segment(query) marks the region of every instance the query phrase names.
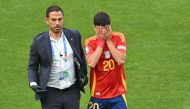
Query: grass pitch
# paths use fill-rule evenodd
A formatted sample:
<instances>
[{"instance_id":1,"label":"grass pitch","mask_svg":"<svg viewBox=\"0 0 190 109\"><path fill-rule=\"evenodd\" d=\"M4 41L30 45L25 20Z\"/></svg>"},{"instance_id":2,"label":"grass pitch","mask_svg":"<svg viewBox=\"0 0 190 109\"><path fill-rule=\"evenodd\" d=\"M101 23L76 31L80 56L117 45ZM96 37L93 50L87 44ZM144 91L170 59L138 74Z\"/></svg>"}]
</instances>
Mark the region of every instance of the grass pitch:
<instances>
[{"instance_id":1,"label":"grass pitch","mask_svg":"<svg viewBox=\"0 0 190 109\"><path fill-rule=\"evenodd\" d=\"M123 32L127 39L128 50L127 59L125 66L126 70L128 91L127 95L128 101L128 109L190 109L190 61L190 6L190 0L108 0L95 0L91 1L83 0L6 0L0 0L0 58L0 109L40 109L40 103L33 98L33 92L29 89L27 79L27 68L30 45L31 45L33 37L40 32L47 31L48 28L44 22L45 10L49 5L56 4L62 7L65 12L65 21L64 26L67 28L79 29L83 37L83 43L86 38L94 34L92 27L93 19L94 14L99 11L104 11L108 12L112 20L113 31ZM85 109L89 99L89 85L86 88L86 94L82 94L81 103L81 109Z\"/></svg>"}]
</instances>

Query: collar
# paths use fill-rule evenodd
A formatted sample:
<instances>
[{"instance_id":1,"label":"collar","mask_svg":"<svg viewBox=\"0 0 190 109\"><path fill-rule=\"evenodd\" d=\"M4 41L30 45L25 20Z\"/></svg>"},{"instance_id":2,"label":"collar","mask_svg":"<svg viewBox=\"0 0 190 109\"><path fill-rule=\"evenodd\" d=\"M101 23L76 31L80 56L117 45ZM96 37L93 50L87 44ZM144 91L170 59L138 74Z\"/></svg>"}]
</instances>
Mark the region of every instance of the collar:
<instances>
[{"instance_id":1,"label":"collar","mask_svg":"<svg viewBox=\"0 0 190 109\"><path fill-rule=\"evenodd\" d=\"M56 39L52 38L52 37L49 33L50 39L50 41L57 41ZM64 34L62 30L61 36L58 41L63 37L64 36L66 35Z\"/></svg>"}]
</instances>

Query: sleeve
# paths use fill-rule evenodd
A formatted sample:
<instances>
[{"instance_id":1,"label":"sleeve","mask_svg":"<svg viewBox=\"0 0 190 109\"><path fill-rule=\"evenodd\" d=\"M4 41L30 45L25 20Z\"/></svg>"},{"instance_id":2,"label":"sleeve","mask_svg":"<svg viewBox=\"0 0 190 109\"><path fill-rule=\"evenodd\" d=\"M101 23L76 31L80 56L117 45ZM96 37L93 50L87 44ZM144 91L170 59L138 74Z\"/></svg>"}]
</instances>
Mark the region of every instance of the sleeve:
<instances>
[{"instance_id":1,"label":"sleeve","mask_svg":"<svg viewBox=\"0 0 190 109\"><path fill-rule=\"evenodd\" d=\"M37 50L37 44L36 37L33 41L33 43L31 47L29 57L28 72L28 78L29 82L34 82L38 83L38 71L40 58L38 53Z\"/></svg>"},{"instance_id":2,"label":"sleeve","mask_svg":"<svg viewBox=\"0 0 190 109\"><path fill-rule=\"evenodd\" d=\"M81 54L82 64L82 80L83 78L82 82L83 86L87 85L88 81L87 73L87 69L86 60L83 48L82 47L81 40L82 42L81 37L81 35L79 31L78 31L80 43L80 49L81 53L80 56Z\"/></svg>"},{"instance_id":3,"label":"sleeve","mask_svg":"<svg viewBox=\"0 0 190 109\"><path fill-rule=\"evenodd\" d=\"M119 38L118 36L117 39L118 37L116 46L119 51L123 53L126 53L126 41L125 37L123 33L118 33Z\"/></svg>"},{"instance_id":4,"label":"sleeve","mask_svg":"<svg viewBox=\"0 0 190 109\"><path fill-rule=\"evenodd\" d=\"M95 50L94 51L93 45L91 39L86 39L85 42L85 52L86 56L88 56L92 54Z\"/></svg>"}]
</instances>

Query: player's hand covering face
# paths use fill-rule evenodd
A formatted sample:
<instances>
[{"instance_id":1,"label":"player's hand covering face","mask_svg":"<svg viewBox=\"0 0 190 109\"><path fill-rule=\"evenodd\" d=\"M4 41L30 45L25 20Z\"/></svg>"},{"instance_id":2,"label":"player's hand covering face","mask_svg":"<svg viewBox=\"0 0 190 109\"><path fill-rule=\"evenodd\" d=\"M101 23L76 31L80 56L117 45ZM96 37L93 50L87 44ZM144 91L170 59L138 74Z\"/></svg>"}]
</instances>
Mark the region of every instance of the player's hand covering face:
<instances>
[{"instance_id":1,"label":"player's hand covering face","mask_svg":"<svg viewBox=\"0 0 190 109\"><path fill-rule=\"evenodd\" d=\"M111 36L112 30L111 25L106 25L105 29L106 27L105 38L107 40L111 38Z\"/></svg>"},{"instance_id":2,"label":"player's hand covering face","mask_svg":"<svg viewBox=\"0 0 190 109\"><path fill-rule=\"evenodd\" d=\"M107 25L105 26L96 26L94 27L96 32L96 37L98 38L109 39L111 36L112 31L111 26L112 25Z\"/></svg>"}]
</instances>

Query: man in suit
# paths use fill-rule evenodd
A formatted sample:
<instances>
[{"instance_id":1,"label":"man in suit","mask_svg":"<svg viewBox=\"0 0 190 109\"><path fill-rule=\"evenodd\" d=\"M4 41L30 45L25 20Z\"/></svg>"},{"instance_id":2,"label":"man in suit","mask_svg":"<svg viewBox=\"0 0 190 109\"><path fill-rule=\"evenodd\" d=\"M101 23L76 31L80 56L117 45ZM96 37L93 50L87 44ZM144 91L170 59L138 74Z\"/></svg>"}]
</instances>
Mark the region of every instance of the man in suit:
<instances>
[{"instance_id":1,"label":"man in suit","mask_svg":"<svg viewBox=\"0 0 190 109\"><path fill-rule=\"evenodd\" d=\"M81 44L81 36L79 32L75 30L63 29L64 17L64 13L62 9L58 6L53 6L47 7L46 13L46 17L45 19L46 23L49 27L49 31L38 34L34 39L30 50L30 54L28 68L28 74L29 86L34 90L36 97L35 95L36 100L41 100L42 109L79 109L80 101L80 90L84 93L84 85L86 85L88 81L87 76L87 69L86 65L85 56Z\"/></svg>"}]
</instances>

